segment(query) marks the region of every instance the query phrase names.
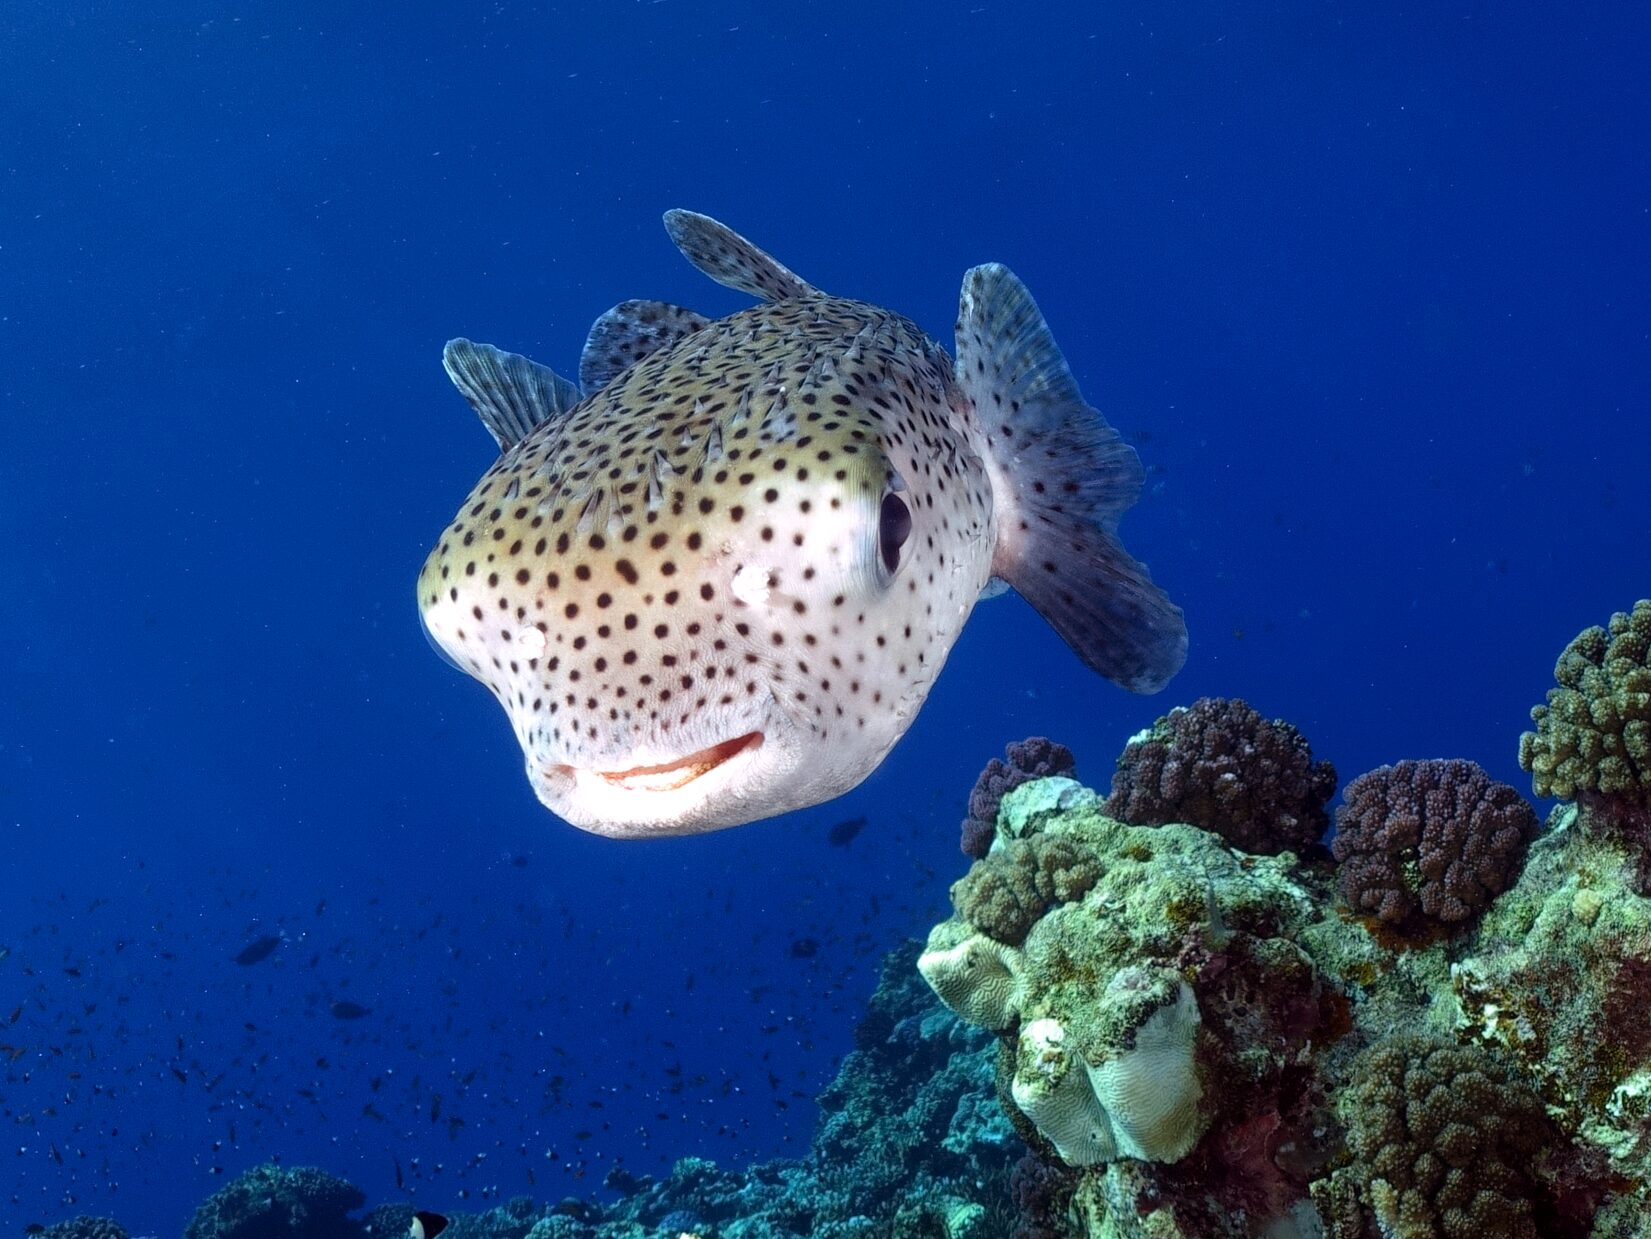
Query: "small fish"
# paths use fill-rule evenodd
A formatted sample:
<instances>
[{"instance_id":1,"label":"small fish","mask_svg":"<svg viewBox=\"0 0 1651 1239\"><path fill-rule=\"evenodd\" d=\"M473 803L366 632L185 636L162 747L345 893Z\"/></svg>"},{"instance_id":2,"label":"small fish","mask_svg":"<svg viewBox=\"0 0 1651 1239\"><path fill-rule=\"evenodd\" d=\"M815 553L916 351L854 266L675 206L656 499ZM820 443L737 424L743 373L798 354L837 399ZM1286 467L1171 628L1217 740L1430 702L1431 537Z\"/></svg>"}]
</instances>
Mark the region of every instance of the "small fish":
<instances>
[{"instance_id":1,"label":"small fish","mask_svg":"<svg viewBox=\"0 0 1651 1239\"><path fill-rule=\"evenodd\" d=\"M363 1018L371 1014L371 1008L366 1007L349 1000L340 1000L332 1003L330 1007L331 1014L336 1018L342 1020L354 1020Z\"/></svg>"},{"instance_id":2,"label":"small fish","mask_svg":"<svg viewBox=\"0 0 1651 1239\"><path fill-rule=\"evenodd\" d=\"M434 1239L448 1227L448 1219L441 1214L428 1211L416 1211L413 1216L410 1226L409 1239Z\"/></svg>"},{"instance_id":3,"label":"small fish","mask_svg":"<svg viewBox=\"0 0 1651 1239\"><path fill-rule=\"evenodd\" d=\"M236 964L246 966L257 964L270 956L285 940L280 934L261 936L242 949L233 959Z\"/></svg>"},{"instance_id":4,"label":"small fish","mask_svg":"<svg viewBox=\"0 0 1651 1239\"><path fill-rule=\"evenodd\" d=\"M978 599L1013 586L1092 668L1133 692L1157 692L1185 662L1184 617L1117 540L1117 522L1139 496L1144 476L1137 454L1083 397L1029 292L1006 267L990 263L964 275L952 359L907 318L875 305L825 294L714 219L674 210L664 220L675 243L701 271L761 303L718 321L666 303L628 300L601 316L589 332L576 384L523 357L459 338L446 345L444 366L502 450L438 541L419 574L417 601L427 637L442 656L489 687L508 713L540 802L575 826L612 837L687 834L729 827L824 802L865 780L910 726Z\"/></svg>"},{"instance_id":5,"label":"small fish","mask_svg":"<svg viewBox=\"0 0 1651 1239\"><path fill-rule=\"evenodd\" d=\"M835 823L827 833L827 842L833 846L846 846L853 841L864 828L869 820L865 815Z\"/></svg>"}]
</instances>

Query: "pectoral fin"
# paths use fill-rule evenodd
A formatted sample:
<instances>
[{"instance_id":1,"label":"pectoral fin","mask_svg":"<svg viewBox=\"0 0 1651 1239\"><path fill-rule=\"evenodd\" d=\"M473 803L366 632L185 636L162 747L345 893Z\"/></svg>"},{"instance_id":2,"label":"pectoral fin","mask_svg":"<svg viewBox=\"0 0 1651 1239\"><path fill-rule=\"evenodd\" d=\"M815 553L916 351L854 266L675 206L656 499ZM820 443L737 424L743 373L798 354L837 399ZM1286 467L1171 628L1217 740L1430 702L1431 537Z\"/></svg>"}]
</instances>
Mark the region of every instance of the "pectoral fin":
<instances>
[{"instance_id":1,"label":"pectoral fin","mask_svg":"<svg viewBox=\"0 0 1651 1239\"><path fill-rule=\"evenodd\" d=\"M992 570L1031 603L1089 666L1132 692L1155 692L1163 687L1185 662L1188 638L1182 612L1152 580L1146 567L1128 554L1116 535L1119 518L1139 497L1143 474L1137 454L1096 410L1086 404L1038 308L1023 284L1004 266L993 264L972 269L965 277L956 332L956 377L971 399L986 436L991 467L1002 492Z\"/></svg>"}]
</instances>

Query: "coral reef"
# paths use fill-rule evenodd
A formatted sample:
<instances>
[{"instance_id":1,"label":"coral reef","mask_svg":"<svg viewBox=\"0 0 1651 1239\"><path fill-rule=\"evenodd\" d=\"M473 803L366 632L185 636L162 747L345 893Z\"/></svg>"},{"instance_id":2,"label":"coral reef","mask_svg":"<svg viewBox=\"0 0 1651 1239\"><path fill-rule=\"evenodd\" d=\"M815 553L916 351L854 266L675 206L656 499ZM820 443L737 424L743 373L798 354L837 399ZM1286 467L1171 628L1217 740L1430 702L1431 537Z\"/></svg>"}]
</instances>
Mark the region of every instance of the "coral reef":
<instances>
[{"instance_id":1,"label":"coral reef","mask_svg":"<svg viewBox=\"0 0 1651 1239\"><path fill-rule=\"evenodd\" d=\"M1477 949L1453 969L1451 980L1465 1030L1500 1047L1534 1080L1545 1102L1582 1144L1603 1156L1614 1174L1651 1184L1651 1025L1645 1020L1645 995L1651 984L1651 901L1639 888L1642 854L1618 834L1589 823L1587 809L1568 806L1554 810L1545 833L1533 845L1521 880L1495 903L1480 927Z\"/></svg>"},{"instance_id":2,"label":"coral reef","mask_svg":"<svg viewBox=\"0 0 1651 1239\"><path fill-rule=\"evenodd\" d=\"M1339 1106L1347 1131L1352 1164L1314 1186L1336 1239L1359 1239L1372 1221L1382 1235L1437 1236L1441 1239L1534 1239L1553 1230L1538 1227L1538 1209L1547 1192L1532 1173L1538 1155L1553 1139L1542 1104L1532 1089L1491 1051L1480 1045L1461 1046L1424 1034L1401 1034L1380 1042L1359 1057Z\"/></svg>"},{"instance_id":3,"label":"coral reef","mask_svg":"<svg viewBox=\"0 0 1651 1239\"><path fill-rule=\"evenodd\" d=\"M1528 843L1539 825L1535 812L1514 788L1495 781L1477 764L1461 760L1404 761L1363 774L1348 784L1336 816L1336 833L1333 843L1341 891L1349 906L1403 932L1419 934L1438 927L1460 927L1471 923L1519 875Z\"/></svg>"},{"instance_id":4,"label":"coral reef","mask_svg":"<svg viewBox=\"0 0 1651 1239\"><path fill-rule=\"evenodd\" d=\"M1629 612L1613 614L1607 628L1591 627L1579 634L1563 651L1554 670L1557 686L1548 691L1546 705L1534 707L1531 714L1536 730L1520 736L1519 763L1532 775L1535 795L1576 801L1590 795L1643 808L1651 801L1651 600L1641 600Z\"/></svg>"},{"instance_id":5,"label":"coral reef","mask_svg":"<svg viewBox=\"0 0 1651 1239\"><path fill-rule=\"evenodd\" d=\"M1033 924L1055 905L1082 898L1099 876L1089 853L1072 839L1047 834L1010 840L1004 847L992 851L952 888L952 897L960 915L987 936L1010 946L1019 946Z\"/></svg>"},{"instance_id":6,"label":"coral reef","mask_svg":"<svg viewBox=\"0 0 1651 1239\"><path fill-rule=\"evenodd\" d=\"M1363 1239L1541 1235L1546 1239L1651 1239L1651 1033L1640 996L1651 986L1651 905L1643 843L1594 799L1556 813L1544 833L1520 795L1467 761L1400 762L1353 781L1340 820L1339 875L1317 849L1264 855L1235 850L1227 836L1187 824L1133 826L1108 815L1126 796L1105 801L1066 778L1031 781L1005 795L989 855L953 888L955 915L933 928L918 967L946 1005L999 1037L999 1097L1032 1150L1017 1196L1027 1199L1026 1233L1134 1239ZM1060 873L1084 875L1059 897L1041 876L1040 848L1059 858Z\"/></svg>"},{"instance_id":7,"label":"coral reef","mask_svg":"<svg viewBox=\"0 0 1651 1239\"><path fill-rule=\"evenodd\" d=\"M452 1215L454 1239L1010 1239L1651 1239L1651 862L1651 834L1628 829L1645 802L1627 716L1638 707L1650 603L1561 658L1562 692L1591 691L1587 732L1571 703L1563 730L1549 713L1521 747L1542 788L1576 794L1538 831L1530 805L1471 762L1407 761L1373 771L1349 785L1332 850L1315 846L1334 776L1284 724L1266 723L1241 703L1201 702L1130 743L1109 800L1065 777L1021 778L992 805L990 835L952 891L954 915L889 956L850 1053L820 1099L821 1118L808 1156L733 1170L688 1157L663 1178L609 1173L613 1201L511 1202L482 1213ZM202 1206L185 1239L369 1239L406 1233L408 1205L382 1205L356 1223L361 1193L319 1171L265 1166L240 1177ZM1133 823L1115 817L1155 799L1201 821ZM1585 751L1621 761L1572 766Z\"/></svg>"},{"instance_id":8,"label":"coral reef","mask_svg":"<svg viewBox=\"0 0 1651 1239\"><path fill-rule=\"evenodd\" d=\"M985 856L994 838L998 811L1003 795L1031 779L1059 775L1069 776L1075 773L1075 758L1068 748L1045 737L1031 737L1007 745L1005 759L992 758L978 778L968 800L968 815L961 825L961 849L964 854L978 859Z\"/></svg>"},{"instance_id":9,"label":"coral reef","mask_svg":"<svg viewBox=\"0 0 1651 1239\"><path fill-rule=\"evenodd\" d=\"M1261 1147L1308 1141L1323 1102L1296 1070L1317 1041L1330 1041L1345 1025L1345 1003L1297 941L1329 901L1328 875L1303 870L1293 857L1240 856L1218 835L1183 825L1132 826L1106 816L1097 795L1066 779L1050 778L1025 785L1005 797L992 852L976 871L1039 839L1055 843L1089 879L1081 895L1049 904L1016 946L994 938L971 920L973 887L962 881L954 889L958 915L934 928L917 966L952 1011L1001 1034L1000 1092L1045 1156L1090 1173L1076 1180L1073 1208L1092 1234L1108 1216L1159 1217L1145 1233L1241 1235L1305 1198L1309 1177L1299 1169L1288 1188L1270 1183L1287 1172L1257 1167Z\"/></svg>"},{"instance_id":10,"label":"coral reef","mask_svg":"<svg viewBox=\"0 0 1651 1239\"><path fill-rule=\"evenodd\" d=\"M46 1227L37 1232L41 1239L129 1239L128 1231L113 1220L88 1216L81 1216Z\"/></svg>"},{"instance_id":11,"label":"coral reef","mask_svg":"<svg viewBox=\"0 0 1651 1239\"><path fill-rule=\"evenodd\" d=\"M1330 823L1324 806L1336 789L1336 773L1330 762L1313 762L1310 746L1295 728L1284 722L1266 720L1243 700L1204 697L1189 707L1174 709L1143 734L1131 739L1118 761L1106 810L1115 819L1138 825L1185 823L1219 834L1233 846L1257 854L1302 851L1320 842Z\"/></svg>"},{"instance_id":12,"label":"coral reef","mask_svg":"<svg viewBox=\"0 0 1651 1239\"><path fill-rule=\"evenodd\" d=\"M185 1228L184 1239L289 1239L299 1233L307 1239L359 1239L361 1228L348 1214L365 1206L365 1196L352 1185L317 1168L264 1165L248 1170L207 1199Z\"/></svg>"}]
</instances>

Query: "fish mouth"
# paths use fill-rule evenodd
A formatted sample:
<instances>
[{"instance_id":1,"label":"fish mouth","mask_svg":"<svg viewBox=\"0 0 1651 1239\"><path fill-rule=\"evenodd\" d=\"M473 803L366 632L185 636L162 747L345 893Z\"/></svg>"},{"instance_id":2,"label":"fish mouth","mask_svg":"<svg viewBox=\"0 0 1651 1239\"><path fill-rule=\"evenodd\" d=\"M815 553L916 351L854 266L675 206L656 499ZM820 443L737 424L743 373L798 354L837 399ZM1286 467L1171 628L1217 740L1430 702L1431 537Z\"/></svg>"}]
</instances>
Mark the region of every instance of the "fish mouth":
<instances>
[{"instance_id":1,"label":"fish mouth","mask_svg":"<svg viewBox=\"0 0 1651 1239\"><path fill-rule=\"evenodd\" d=\"M753 731L700 750L670 762L611 771L590 771L593 775L614 787L633 792L665 792L677 790L715 770L745 752L756 750L763 742L763 732Z\"/></svg>"}]
</instances>

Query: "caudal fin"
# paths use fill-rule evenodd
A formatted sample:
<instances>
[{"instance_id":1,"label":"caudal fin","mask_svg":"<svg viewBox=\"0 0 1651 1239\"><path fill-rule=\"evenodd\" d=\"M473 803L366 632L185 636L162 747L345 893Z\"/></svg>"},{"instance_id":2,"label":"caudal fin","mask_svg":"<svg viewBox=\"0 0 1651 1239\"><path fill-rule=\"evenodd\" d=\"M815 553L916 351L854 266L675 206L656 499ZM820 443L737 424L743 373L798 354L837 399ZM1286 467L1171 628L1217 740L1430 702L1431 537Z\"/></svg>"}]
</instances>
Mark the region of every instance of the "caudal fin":
<instances>
[{"instance_id":1,"label":"caudal fin","mask_svg":"<svg viewBox=\"0 0 1651 1239\"><path fill-rule=\"evenodd\" d=\"M971 269L964 278L956 334L956 377L973 403L984 433L1000 506L993 572L1026 598L1089 666L1132 692L1151 693L1163 688L1185 662L1188 637L1182 613L1117 539L1117 521L1139 496L1143 475L1138 456L1096 410L1086 404L1038 308L1023 284L1003 265L991 264Z\"/></svg>"}]
</instances>

